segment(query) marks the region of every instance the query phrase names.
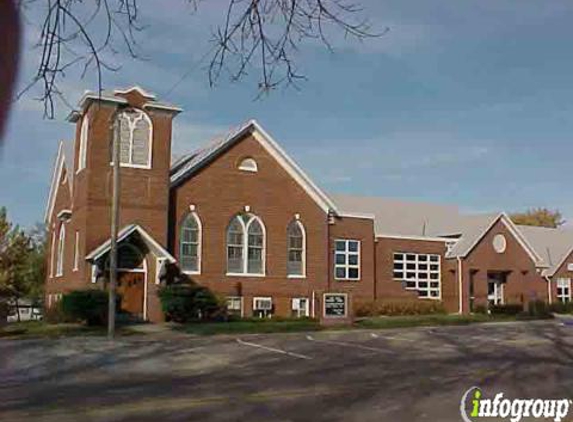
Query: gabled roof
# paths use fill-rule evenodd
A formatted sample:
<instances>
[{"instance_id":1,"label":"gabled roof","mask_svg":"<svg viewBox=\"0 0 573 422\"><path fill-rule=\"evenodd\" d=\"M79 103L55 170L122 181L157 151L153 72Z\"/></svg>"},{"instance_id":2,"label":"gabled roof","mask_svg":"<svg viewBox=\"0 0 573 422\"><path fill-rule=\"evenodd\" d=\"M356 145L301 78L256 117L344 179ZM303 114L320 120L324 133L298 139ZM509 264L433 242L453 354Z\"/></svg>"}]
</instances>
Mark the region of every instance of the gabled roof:
<instances>
[{"instance_id":1,"label":"gabled roof","mask_svg":"<svg viewBox=\"0 0 573 422\"><path fill-rule=\"evenodd\" d=\"M212 141L205 147L183 157L174 162L171 168L171 188L176 187L194 175L226 151L249 135L253 136L261 145L306 192L326 213L331 211L337 213L336 206L327 195L322 192L319 188L255 120L249 120L223 136Z\"/></svg>"},{"instance_id":2,"label":"gabled roof","mask_svg":"<svg viewBox=\"0 0 573 422\"><path fill-rule=\"evenodd\" d=\"M48 223L52 215L59 188L61 186L60 182L64 168L67 173L68 183L68 187L70 191L70 196L72 195L73 187L73 167L74 169L73 162L74 158L73 149L73 144L62 140L59 142L58 149L54 163L47 204L44 217L44 222Z\"/></svg>"},{"instance_id":3,"label":"gabled roof","mask_svg":"<svg viewBox=\"0 0 573 422\"><path fill-rule=\"evenodd\" d=\"M538 267L543 265L542 259L525 237L505 213L492 214L469 216L465 217L463 225L461 229L461 237L452 249L447 255L448 258L460 257L465 258L479 243L497 222L501 221Z\"/></svg>"},{"instance_id":4,"label":"gabled roof","mask_svg":"<svg viewBox=\"0 0 573 422\"><path fill-rule=\"evenodd\" d=\"M176 262L175 258L148 233L140 226L136 224L130 224L121 229L118 233L117 243L119 243L126 239L134 233L138 233L146 244L153 252L156 256L165 258L172 263ZM110 251L111 245L111 240L108 239L88 254L85 259L91 262L96 261Z\"/></svg>"},{"instance_id":5,"label":"gabled roof","mask_svg":"<svg viewBox=\"0 0 573 422\"><path fill-rule=\"evenodd\" d=\"M573 252L573 230L558 228L559 229L541 227L527 226L518 226L519 229L533 246L542 259L543 265L547 268L543 271L543 275L549 277L553 276L558 269L562 266L565 261Z\"/></svg>"}]
</instances>

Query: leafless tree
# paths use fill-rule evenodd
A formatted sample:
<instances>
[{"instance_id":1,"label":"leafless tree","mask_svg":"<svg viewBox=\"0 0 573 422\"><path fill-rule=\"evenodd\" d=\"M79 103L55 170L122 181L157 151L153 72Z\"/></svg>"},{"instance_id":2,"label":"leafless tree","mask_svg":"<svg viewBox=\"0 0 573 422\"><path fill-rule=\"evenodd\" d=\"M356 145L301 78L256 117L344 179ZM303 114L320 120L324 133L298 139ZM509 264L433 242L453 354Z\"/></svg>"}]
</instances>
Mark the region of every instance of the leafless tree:
<instances>
[{"instance_id":1,"label":"leafless tree","mask_svg":"<svg viewBox=\"0 0 573 422\"><path fill-rule=\"evenodd\" d=\"M225 0L220 23L212 35L212 47L209 51L208 78L210 85L215 84L225 72L234 82L246 76L249 69L254 68L259 73L258 94L266 93L280 85L294 85L304 77L296 68L296 55L299 45L305 41L316 40L328 49L332 49L329 35L337 31L359 40L382 35L386 30L376 33L372 30L359 5L346 0ZM88 72L95 72L100 93L102 89L104 71L117 71L118 67L108 63L107 58L123 46L134 60L140 57L140 48L137 42L137 33L146 29L141 21L139 0L20 0L19 7L25 17L29 11L41 17L37 46L40 56L36 74L20 92L18 98L35 86L40 84L42 94L39 100L43 102L45 116L53 118L55 110L55 99L66 101L59 84L73 68L80 68L82 78ZM192 11L200 11L201 0L182 0L189 4Z\"/></svg>"}]
</instances>

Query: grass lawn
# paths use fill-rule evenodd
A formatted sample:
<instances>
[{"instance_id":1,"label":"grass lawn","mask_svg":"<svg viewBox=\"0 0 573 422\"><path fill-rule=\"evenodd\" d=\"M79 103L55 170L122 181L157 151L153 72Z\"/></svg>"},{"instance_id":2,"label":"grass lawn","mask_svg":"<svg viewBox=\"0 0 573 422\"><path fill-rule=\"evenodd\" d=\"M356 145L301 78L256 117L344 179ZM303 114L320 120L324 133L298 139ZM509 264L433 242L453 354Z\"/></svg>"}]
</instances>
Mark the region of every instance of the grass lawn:
<instances>
[{"instance_id":1,"label":"grass lawn","mask_svg":"<svg viewBox=\"0 0 573 422\"><path fill-rule=\"evenodd\" d=\"M282 333L293 332L316 331L324 328L317 321L308 319L294 320L276 320L268 319L254 320L246 319L246 320L223 322L213 322L193 323L176 326L175 329L189 334L202 335L229 334L262 333Z\"/></svg>"},{"instance_id":2,"label":"grass lawn","mask_svg":"<svg viewBox=\"0 0 573 422\"><path fill-rule=\"evenodd\" d=\"M82 324L71 323L51 324L41 321L29 321L27 322L11 323L0 328L0 338L54 338L66 336L105 336L107 333L107 327L89 327ZM129 335L133 334L129 327L123 327L119 326L117 329L117 335Z\"/></svg>"},{"instance_id":3,"label":"grass lawn","mask_svg":"<svg viewBox=\"0 0 573 422\"><path fill-rule=\"evenodd\" d=\"M494 322L508 322L520 320L516 316L476 314L470 315L451 315L435 314L435 315L401 316L385 317L385 316L365 318L356 321L354 327L376 329L414 327L423 326L441 326L466 325L475 323Z\"/></svg>"}]
</instances>

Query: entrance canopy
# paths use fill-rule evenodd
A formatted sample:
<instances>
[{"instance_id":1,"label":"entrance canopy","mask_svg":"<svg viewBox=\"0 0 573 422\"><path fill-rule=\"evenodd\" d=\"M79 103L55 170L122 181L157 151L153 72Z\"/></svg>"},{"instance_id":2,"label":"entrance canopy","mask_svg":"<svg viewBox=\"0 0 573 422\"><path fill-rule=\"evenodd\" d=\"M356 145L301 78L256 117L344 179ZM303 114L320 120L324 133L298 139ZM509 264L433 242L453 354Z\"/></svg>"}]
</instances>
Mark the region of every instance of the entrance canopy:
<instances>
[{"instance_id":1,"label":"entrance canopy","mask_svg":"<svg viewBox=\"0 0 573 422\"><path fill-rule=\"evenodd\" d=\"M136 224L131 224L121 229L118 233L118 245L126 241L132 241L136 239L143 243L157 258L162 258L171 263L176 262L175 258L150 235L140 226ZM96 248L85 257L87 261L95 264L103 257L107 255L111 248L111 240L109 239Z\"/></svg>"}]
</instances>

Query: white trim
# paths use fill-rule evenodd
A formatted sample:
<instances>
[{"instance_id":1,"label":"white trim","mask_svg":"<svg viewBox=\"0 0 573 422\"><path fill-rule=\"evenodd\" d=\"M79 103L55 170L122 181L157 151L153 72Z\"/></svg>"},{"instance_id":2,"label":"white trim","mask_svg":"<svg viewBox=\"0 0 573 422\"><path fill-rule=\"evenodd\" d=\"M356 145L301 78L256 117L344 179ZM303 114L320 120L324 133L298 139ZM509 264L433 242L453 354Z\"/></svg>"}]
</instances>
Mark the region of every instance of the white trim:
<instances>
[{"instance_id":1,"label":"white trim","mask_svg":"<svg viewBox=\"0 0 573 422\"><path fill-rule=\"evenodd\" d=\"M292 297L291 300L291 315L293 311L297 311L297 318L305 317L309 317L310 315L310 301L308 297L298 296L300 297ZM303 310L304 311L304 315L300 315L300 300L304 300L306 304L306 305ZM297 307L295 309L295 303L297 303Z\"/></svg>"},{"instance_id":2,"label":"white trim","mask_svg":"<svg viewBox=\"0 0 573 422\"><path fill-rule=\"evenodd\" d=\"M80 130L79 144L78 153L78 166L76 170L76 174L77 174L87 167L87 148L89 133L89 120L88 115L89 114L85 113L82 119Z\"/></svg>"},{"instance_id":3,"label":"white trim","mask_svg":"<svg viewBox=\"0 0 573 422\"><path fill-rule=\"evenodd\" d=\"M51 245L50 270L49 275L50 277L54 277L55 262L56 250L55 252L56 240L56 232L54 228L52 228L52 240Z\"/></svg>"},{"instance_id":4,"label":"white trim","mask_svg":"<svg viewBox=\"0 0 573 422\"><path fill-rule=\"evenodd\" d=\"M361 280L361 240L354 239L340 238L335 238L334 241L334 279L338 281L346 281L357 282ZM344 254L346 258L346 264L336 264L336 255L339 253ZM348 257L351 255L358 255L358 264L348 264ZM346 276L344 277L338 277L336 273L337 267L344 267ZM349 269L358 269L358 275L356 278L352 278L348 277ZM336 248L336 242L345 242L345 251L338 251ZM355 242L359 245L357 251L350 251L348 246L350 242Z\"/></svg>"},{"instance_id":5,"label":"white trim","mask_svg":"<svg viewBox=\"0 0 573 422\"><path fill-rule=\"evenodd\" d=\"M459 308L458 313L463 315L463 284L462 265L462 261L461 257L457 257L458 269L458 278Z\"/></svg>"},{"instance_id":6,"label":"white trim","mask_svg":"<svg viewBox=\"0 0 573 422\"><path fill-rule=\"evenodd\" d=\"M69 219L69 217L65 218L66 214L69 214L71 217L72 211L69 209L62 209L61 212L60 210L56 216L56 218L59 220L65 220Z\"/></svg>"},{"instance_id":7,"label":"white trim","mask_svg":"<svg viewBox=\"0 0 573 422\"><path fill-rule=\"evenodd\" d=\"M455 238L433 237L429 237L409 235L405 235L383 234L376 234L375 237L378 238L383 238L403 240L415 240L422 241L443 242L445 243L450 242L457 242L460 238Z\"/></svg>"},{"instance_id":8,"label":"white trim","mask_svg":"<svg viewBox=\"0 0 573 422\"><path fill-rule=\"evenodd\" d=\"M74 246L74 253L73 270L74 272L78 271L79 267L79 231L77 230L75 231Z\"/></svg>"},{"instance_id":9,"label":"white trim","mask_svg":"<svg viewBox=\"0 0 573 422\"><path fill-rule=\"evenodd\" d=\"M258 173L258 164L257 162L254 158L250 157L244 157L239 164L238 169L242 171L254 173Z\"/></svg>"},{"instance_id":10,"label":"white trim","mask_svg":"<svg viewBox=\"0 0 573 422\"><path fill-rule=\"evenodd\" d=\"M178 252L179 259L180 265L182 261L181 258L181 242L182 244L181 235L184 223L189 217L193 217L198 227L197 252L197 270L183 270L182 273L190 275L196 275L201 274L202 262L202 251L203 229L201 220L195 209L192 204L191 212L186 213L179 228L178 239L179 239Z\"/></svg>"},{"instance_id":11,"label":"white trim","mask_svg":"<svg viewBox=\"0 0 573 422\"><path fill-rule=\"evenodd\" d=\"M548 271L547 275L552 278L555 274L561 267L569 257L570 257L573 252L573 247L568 250L568 251L559 262L559 264L552 267L553 269ZM552 266L547 266L550 267Z\"/></svg>"},{"instance_id":12,"label":"white trim","mask_svg":"<svg viewBox=\"0 0 573 422\"><path fill-rule=\"evenodd\" d=\"M353 218L366 219L370 219L374 220L375 219L375 215L370 213L348 212L339 212L337 215L340 217Z\"/></svg>"},{"instance_id":13,"label":"white trim","mask_svg":"<svg viewBox=\"0 0 573 422\"><path fill-rule=\"evenodd\" d=\"M506 213L500 213L497 217L493 219L486 229L482 231L481 235L477 237L475 241L471 245L464 253L459 255L459 257L466 258L482 240L500 220L530 257L536 266L540 266L542 260L537 253L531 246L515 226L507 215Z\"/></svg>"},{"instance_id":14,"label":"white trim","mask_svg":"<svg viewBox=\"0 0 573 422\"><path fill-rule=\"evenodd\" d=\"M278 144L254 119L249 122L256 130L253 132L253 136L267 151L287 172L290 176L294 178L312 199L327 213L333 209L337 214L337 207L327 195L323 193L320 189L304 172L296 163L293 159L289 157L286 153Z\"/></svg>"},{"instance_id":15,"label":"white trim","mask_svg":"<svg viewBox=\"0 0 573 422\"><path fill-rule=\"evenodd\" d=\"M537 266L542 265L542 259L537 253L527 239L518 229L507 214L504 212L501 214L503 217L502 221L504 224L520 244L526 251Z\"/></svg>"},{"instance_id":16,"label":"white trim","mask_svg":"<svg viewBox=\"0 0 573 422\"><path fill-rule=\"evenodd\" d=\"M274 311L273 309L274 305L273 298L270 296L255 296L252 300L252 312L253 316L257 316L255 314L258 310L258 312L262 312L262 317L268 318L274 315ZM270 309L266 309L256 308L255 305L257 301L269 301L270 303Z\"/></svg>"},{"instance_id":17,"label":"white trim","mask_svg":"<svg viewBox=\"0 0 573 422\"><path fill-rule=\"evenodd\" d=\"M129 163L122 162L120 156L120 166L126 168L151 169L153 161L153 137L154 129L152 120L146 112L137 108L131 108L123 111L116 116L117 121L119 122L123 115L127 115L127 111L134 111L139 112L141 117L136 117L132 122L130 118L126 118L127 122L128 120L130 137L129 142ZM133 159L134 138L135 125L142 119L146 120L149 125L148 154L148 164L133 164ZM110 165L113 165L113 161L110 161ZM120 132L120 137L121 135L121 129ZM121 137L119 141L121 142Z\"/></svg>"},{"instance_id":18,"label":"white trim","mask_svg":"<svg viewBox=\"0 0 573 422\"><path fill-rule=\"evenodd\" d=\"M287 227L287 278L292 279L301 279L306 278L306 257L307 251L306 232L305 228L303 224L298 217L290 222ZM300 228L302 235L302 274L288 274L289 255L290 251L289 240L289 229L292 224L296 224Z\"/></svg>"},{"instance_id":19,"label":"white trim","mask_svg":"<svg viewBox=\"0 0 573 422\"><path fill-rule=\"evenodd\" d=\"M177 106L165 104L160 103L151 101L143 105L143 109L155 109L169 111L177 113L183 112L185 110L182 108Z\"/></svg>"},{"instance_id":20,"label":"white trim","mask_svg":"<svg viewBox=\"0 0 573 422\"><path fill-rule=\"evenodd\" d=\"M137 231L144 239L144 241L148 242L164 255L162 256L172 263L176 263L176 259L140 226L136 224L132 224L125 227L119 232L117 242L121 242L134 232ZM93 261L98 259L110 250L110 241L109 239L101 244L86 256L84 260Z\"/></svg>"},{"instance_id":21,"label":"white trim","mask_svg":"<svg viewBox=\"0 0 573 422\"><path fill-rule=\"evenodd\" d=\"M160 284L160 272L162 267L167 259L162 257L156 257L156 263L155 280L155 284L158 285Z\"/></svg>"},{"instance_id":22,"label":"white trim","mask_svg":"<svg viewBox=\"0 0 573 422\"><path fill-rule=\"evenodd\" d=\"M234 300L239 299L240 303L240 310L239 310L241 319L243 316L244 318L244 297L242 296L227 296L225 297L226 303L226 307L227 311L229 311L228 302L230 300Z\"/></svg>"},{"instance_id":23,"label":"white trim","mask_svg":"<svg viewBox=\"0 0 573 422\"><path fill-rule=\"evenodd\" d=\"M59 182L61 178L62 172L65 165L65 155L63 147L63 141L60 141L52 175L52 177L48 199L47 206L44 217L45 224L51 222L53 212L60 184ZM71 183L67 183L70 190L70 195L72 194L72 190Z\"/></svg>"},{"instance_id":24,"label":"white trim","mask_svg":"<svg viewBox=\"0 0 573 422\"><path fill-rule=\"evenodd\" d=\"M332 318L336 319L341 318L339 319L347 318L348 316L348 294L346 293L338 293L333 292L329 293L324 293L323 296L322 305L323 310L322 314L324 318ZM343 296L344 298L345 307L344 311L345 311L344 315L338 316L326 315L326 302L325 298L328 296Z\"/></svg>"},{"instance_id":25,"label":"white trim","mask_svg":"<svg viewBox=\"0 0 573 422\"><path fill-rule=\"evenodd\" d=\"M228 241L228 233L230 225L232 224L234 220L238 220L241 226L243 235L242 238L242 268L244 272L239 273L226 271L226 276L251 276L266 277L266 252L267 248L266 245L267 241L266 228L261 218L254 214L248 213L249 218L246 224L238 213L230 220L225 233L225 248L227 271L228 269L228 250L229 246ZM261 273L248 273L248 256L249 246L248 242L249 234L249 229L251 225L255 220L261 225L263 240L261 256L262 254L262 269Z\"/></svg>"},{"instance_id":26,"label":"white trim","mask_svg":"<svg viewBox=\"0 0 573 422\"><path fill-rule=\"evenodd\" d=\"M122 89L116 89L114 90L114 94L127 94L133 91L137 92L147 99L153 100L157 98L156 97L155 94L149 92L144 90L144 89L137 85L131 86L133 87Z\"/></svg>"},{"instance_id":27,"label":"white trim","mask_svg":"<svg viewBox=\"0 0 573 422\"><path fill-rule=\"evenodd\" d=\"M56 262L56 272L55 277L62 277L64 272L65 258L65 247L66 233L65 224L66 223L62 222L59 227L57 247Z\"/></svg>"},{"instance_id":28,"label":"white trim","mask_svg":"<svg viewBox=\"0 0 573 422\"><path fill-rule=\"evenodd\" d=\"M143 314L142 316L144 321L146 321L148 312L147 310L148 304L148 271L147 258L145 257L143 261L144 269L144 282L143 303Z\"/></svg>"}]
</instances>

